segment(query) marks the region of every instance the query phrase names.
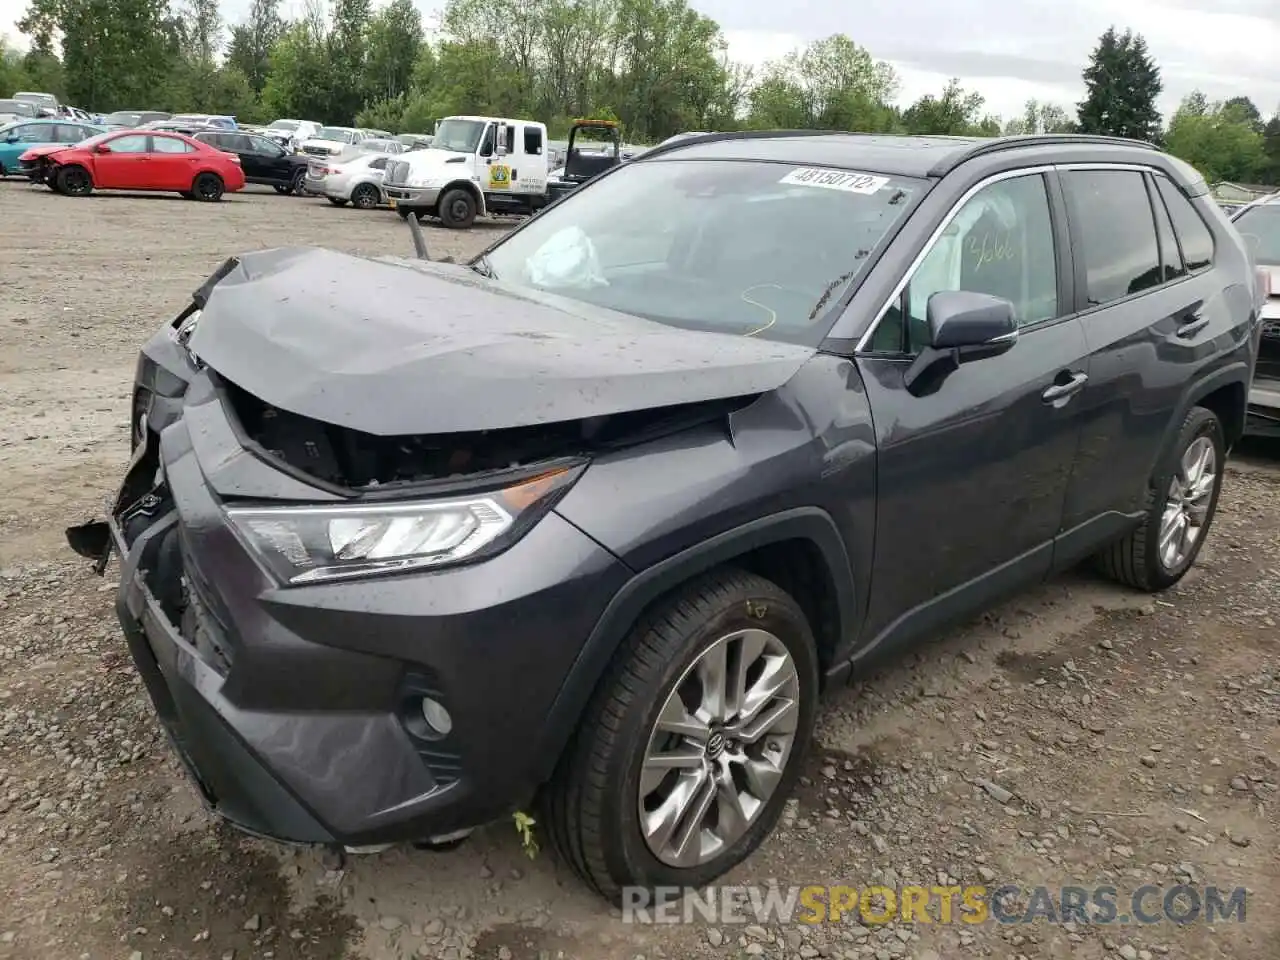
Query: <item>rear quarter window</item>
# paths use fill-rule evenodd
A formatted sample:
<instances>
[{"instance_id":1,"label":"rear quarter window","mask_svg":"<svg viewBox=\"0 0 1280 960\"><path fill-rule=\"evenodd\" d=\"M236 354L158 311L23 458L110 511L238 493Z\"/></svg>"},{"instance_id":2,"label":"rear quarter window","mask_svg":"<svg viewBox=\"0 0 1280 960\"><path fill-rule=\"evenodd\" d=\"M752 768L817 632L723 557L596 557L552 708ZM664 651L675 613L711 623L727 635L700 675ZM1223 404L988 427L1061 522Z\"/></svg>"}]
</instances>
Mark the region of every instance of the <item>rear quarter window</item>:
<instances>
[{"instance_id":1,"label":"rear quarter window","mask_svg":"<svg viewBox=\"0 0 1280 960\"><path fill-rule=\"evenodd\" d=\"M1167 209L1179 241L1187 270L1194 272L1212 265L1214 253L1214 242L1212 233L1191 201L1164 175L1156 175L1156 180L1159 191Z\"/></svg>"}]
</instances>

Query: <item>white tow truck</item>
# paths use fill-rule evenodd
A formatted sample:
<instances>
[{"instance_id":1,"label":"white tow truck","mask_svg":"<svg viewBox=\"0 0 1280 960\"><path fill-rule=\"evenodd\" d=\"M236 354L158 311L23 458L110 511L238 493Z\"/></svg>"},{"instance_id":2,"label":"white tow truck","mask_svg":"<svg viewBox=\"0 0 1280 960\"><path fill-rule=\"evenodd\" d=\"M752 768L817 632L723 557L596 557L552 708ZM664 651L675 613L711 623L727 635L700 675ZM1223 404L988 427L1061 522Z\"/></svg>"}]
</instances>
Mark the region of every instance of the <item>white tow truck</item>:
<instances>
[{"instance_id":1,"label":"white tow truck","mask_svg":"<svg viewBox=\"0 0 1280 960\"><path fill-rule=\"evenodd\" d=\"M548 147L546 126L540 122L479 116L451 116L439 121L431 148L409 152L388 163L382 189L401 218L435 216L447 227L463 229L470 227L477 216L500 214L529 215L548 204Z\"/></svg>"}]
</instances>

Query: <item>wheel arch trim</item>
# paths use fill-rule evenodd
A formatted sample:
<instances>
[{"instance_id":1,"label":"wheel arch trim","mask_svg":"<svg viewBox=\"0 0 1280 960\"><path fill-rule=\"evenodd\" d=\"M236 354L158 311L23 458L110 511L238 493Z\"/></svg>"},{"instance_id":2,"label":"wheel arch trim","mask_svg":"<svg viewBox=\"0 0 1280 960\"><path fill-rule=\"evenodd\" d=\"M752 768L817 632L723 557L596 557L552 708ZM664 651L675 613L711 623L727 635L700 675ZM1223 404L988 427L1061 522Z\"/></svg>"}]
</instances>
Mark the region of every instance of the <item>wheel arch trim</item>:
<instances>
[{"instance_id":1,"label":"wheel arch trim","mask_svg":"<svg viewBox=\"0 0 1280 960\"><path fill-rule=\"evenodd\" d=\"M539 738L535 774L539 784L549 779L582 715L619 646L648 606L690 579L762 547L790 540L806 540L818 549L834 585L837 636L845 637L856 617L853 570L845 545L832 517L818 507L800 507L763 517L716 535L638 572L612 597L575 660L552 705ZM831 664L831 673L838 673L843 664Z\"/></svg>"}]
</instances>

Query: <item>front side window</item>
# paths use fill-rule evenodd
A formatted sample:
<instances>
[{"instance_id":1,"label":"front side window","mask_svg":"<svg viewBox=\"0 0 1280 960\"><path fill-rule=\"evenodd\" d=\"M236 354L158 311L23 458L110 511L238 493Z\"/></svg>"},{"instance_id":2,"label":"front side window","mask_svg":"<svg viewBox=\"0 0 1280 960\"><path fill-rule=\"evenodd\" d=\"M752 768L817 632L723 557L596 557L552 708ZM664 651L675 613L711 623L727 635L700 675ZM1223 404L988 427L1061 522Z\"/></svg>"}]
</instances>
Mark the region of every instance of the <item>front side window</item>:
<instances>
[{"instance_id":1,"label":"front side window","mask_svg":"<svg viewBox=\"0 0 1280 960\"><path fill-rule=\"evenodd\" d=\"M940 291L963 291L986 294L1010 301L1020 328L1059 316L1057 262L1050 209L1043 176L1033 174L995 182L979 191L959 209L912 276L899 303L890 308L873 333L870 345L873 352L917 354L929 342L927 311L929 299Z\"/></svg>"},{"instance_id":2,"label":"front side window","mask_svg":"<svg viewBox=\"0 0 1280 960\"><path fill-rule=\"evenodd\" d=\"M30 143L50 143L55 142L55 124L36 123L38 124L26 124L17 129L19 142Z\"/></svg>"},{"instance_id":3,"label":"front side window","mask_svg":"<svg viewBox=\"0 0 1280 960\"><path fill-rule=\"evenodd\" d=\"M1130 170L1077 170L1062 174L1072 203L1086 271L1087 302L1089 306L1104 305L1153 288L1161 283L1161 268L1154 216L1141 172Z\"/></svg>"},{"instance_id":4,"label":"front side window","mask_svg":"<svg viewBox=\"0 0 1280 960\"><path fill-rule=\"evenodd\" d=\"M279 144L264 137L248 137L252 152L272 158L278 158L283 156L287 153Z\"/></svg>"},{"instance_id":5,"label":"front side window","mask_svg":"<svg viewBox=\"0 0 1280 960\"><path fill-rule=\"evenodd\" d=\"M107 144L113 153L126 154L136 154L148 152L148 135L127 135L108 141Z\"/></svg>"},{"instance_id":6,"label":"front side window","mask_svg":"<svg viewBox=\"0 0 1280 960\"><path fill-rule=\"evenodd\" d=\"M843 170L806 168L770 162L670 159L625 165L546 210L487 254L488 265L497 280L678 327L817 344L829 329L835 306L860 278L861 270L886 236L928 188L924 181Z\"/></svg>"},{"instance_id":7,"label":"front side window","mask_svg":"<svg viewBox=\"0 0 1280 960\"><path fill-rule=\"evenodd\" d=\"M529 126L525 126L523 130L524 150L525 154L537 155L541 154L543 149L542 138L542 132L540 128Z\"/></svg>"}]
</instances>

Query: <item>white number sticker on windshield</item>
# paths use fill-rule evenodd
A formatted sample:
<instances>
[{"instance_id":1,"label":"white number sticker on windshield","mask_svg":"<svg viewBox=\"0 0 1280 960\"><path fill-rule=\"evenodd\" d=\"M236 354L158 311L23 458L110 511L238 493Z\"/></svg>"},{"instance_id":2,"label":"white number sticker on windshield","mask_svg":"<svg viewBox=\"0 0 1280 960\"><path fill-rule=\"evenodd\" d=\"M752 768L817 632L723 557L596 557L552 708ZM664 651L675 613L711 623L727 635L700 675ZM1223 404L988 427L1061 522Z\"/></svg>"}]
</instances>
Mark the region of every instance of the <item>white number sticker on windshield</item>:
<instances>
[{"instance_id":1,"label":"white number sticker on windshield","mask_svg":"<svg viewBox=\"0 0 1280 960\"><path fill-rule=\"evenodd\" d=\"M801 168L792 171L778 181L783 184L802 185L862 194L873 194L889 183L889 178L837 170L816 168Z\"/></svg>"}]
</instances>

